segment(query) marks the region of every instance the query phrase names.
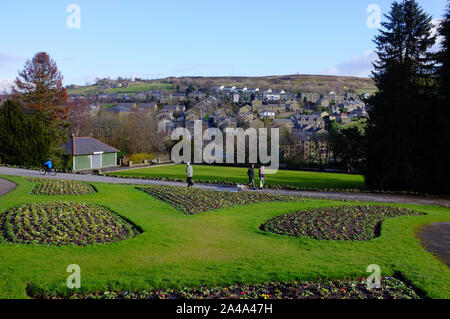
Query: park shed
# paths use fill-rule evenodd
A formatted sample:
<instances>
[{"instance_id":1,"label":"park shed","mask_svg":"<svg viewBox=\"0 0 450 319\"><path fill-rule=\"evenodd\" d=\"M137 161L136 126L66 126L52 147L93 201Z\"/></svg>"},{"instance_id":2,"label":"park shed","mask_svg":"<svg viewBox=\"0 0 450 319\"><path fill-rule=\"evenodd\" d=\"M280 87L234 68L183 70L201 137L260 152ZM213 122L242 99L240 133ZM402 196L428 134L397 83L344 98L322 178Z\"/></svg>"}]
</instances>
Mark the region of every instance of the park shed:
<instances>
[{"instance_id":1,"label":"park shed","mask_svg":"<svg viewBox=\"0 0 450 319\"><path fill-rule=\"evenodd\" d=\"M104 168L117 166L117 155L120 151L92 137L77 137L73 136L69 142L64 147L68 154L72 155L73 170L78 171Z\"/></svg>"}]
</instances>

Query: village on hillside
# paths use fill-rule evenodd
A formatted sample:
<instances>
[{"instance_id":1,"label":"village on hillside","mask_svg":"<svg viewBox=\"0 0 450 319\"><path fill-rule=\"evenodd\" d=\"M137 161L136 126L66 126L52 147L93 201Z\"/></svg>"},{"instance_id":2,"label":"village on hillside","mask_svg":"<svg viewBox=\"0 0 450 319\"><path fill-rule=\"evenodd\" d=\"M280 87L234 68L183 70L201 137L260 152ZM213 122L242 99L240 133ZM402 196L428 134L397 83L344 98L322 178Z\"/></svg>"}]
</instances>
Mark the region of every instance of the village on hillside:
<instances>
[{"instance_id":1,"label":"village on hillside","mask_svg":"<svg viewBox=\"0 0 450 319\"><path fill-rule=\"evenodd\" d=\"M188 128L193 134L194 122L202 120L203 130L210 128L218 128L223 131L228 128L280 128L282 158L299 160L303 162L327 162L332 156L326 137L328 133L327 127L330 122L339 125L364 124L369 115L370 107L367 103L370 93L357 94L352 90L346 90L341 95L332 91L327 93L313 92L304 93L268 88L253 88L229 86L217 86L199 90L194 84L182 89L178 88L172 92L167 90L159 90L145 91L127 94L120 93L80 94L71 94L68 100L72 103L80 102L90 107L86 108L91 117L103 112L119 118L126 118L133 112L139 111L147 113L153 119L157 120L158 132L164 135L169 140L172 132L178 128ZM132 84L132 81L117 81L104 79L97 81L96 86L105 89L125 87Z\"/></svg>"}]
</instances>

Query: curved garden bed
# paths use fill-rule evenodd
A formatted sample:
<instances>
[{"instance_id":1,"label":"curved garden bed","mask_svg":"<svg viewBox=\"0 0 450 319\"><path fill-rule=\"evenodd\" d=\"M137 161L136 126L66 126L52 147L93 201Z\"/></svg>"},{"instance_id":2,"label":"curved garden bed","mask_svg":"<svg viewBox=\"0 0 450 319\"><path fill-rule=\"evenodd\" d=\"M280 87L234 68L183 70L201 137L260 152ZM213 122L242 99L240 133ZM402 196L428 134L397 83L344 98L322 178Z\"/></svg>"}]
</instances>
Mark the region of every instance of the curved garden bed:
<instances>
[{"instance_id":1,"label":"curved garden bed","mask_svg":"<svg viewBox=\"0 0 450 319\"><path fill-rule=\"evenodd\" d=\"M91 244L104 243L109 243L124 240L136 236L139 232L134 226L119 216L108 209L100 206L90 204L61 202L50 202L46 203L41 203L27 204L16 207L0 214L0 241L5 241L11 243L49 245L54 245L58 246L67 245L74 245L83 246Z\"/></svg>"},{"instance_id":2,"label":"curved garden bed","mask_svg":"<svg viewBox=\"0 0 450 319\"><path fill-rule=\"evenodd\" d=\"M409 286L403 282L393 277L386 277L381 280L381 289L368 289L367 283L364 279L357 281L348 280L336 281L308 282L271 283L251 285L243 284L236 284L232 286L224 287L206 287L175 289L168 289L136 292L130 291L113 291L85 294L75 294L68 297L70 298L81 299L248 299L252 300L259 299L420 299L420 296ZM60 298L65 296L59 296L44 290L32 284L27 287L28 294L32 297L37 298Z\"/></svg>"},{"instance_id":3,"label":"curved garden bed","mask_svg":"<svg viewBox=\"0 0 450 319\"><path fill-rule=\"evenodd\" d=\"M380 206L343 206L337 207L319 208L296 212L272 218L259 227L261 230L281 235L285 235L295 237L308 237L319 240L344 240L357 241L369 240L380 236L380 232L381 224L385 219L403 216L415 216L422 215L422 213L403 208Z\"/></svg>"},{"instance_id":4,"label":"curved garden bed","mask_svg":"<svg viewBox=\"0 0 450 319\"><path fill-rule=\"evenodd\" d=\"M33 187L32 192L33 194L42 195L82 195L94 193L97 191L93 186L82 182L65 180L49 179L34 178L30 178L29 181L33 182L38 184Z\"/></svg>"},{"instance_id":5,"label":"curved garden bed","mask_svg":"<svg viewBox=\"0 0 450 319\"><path fill-rule=\"evenodd\" d=\"M151 187L137 188L167 203L184 213L191 215L223 208L262 202L289 201L298 201L302 199L297 196L276 195L272 194L251 192L227 192L207 190L193 188L170 186L149 186Z\"/></svg>"}]
</instances>

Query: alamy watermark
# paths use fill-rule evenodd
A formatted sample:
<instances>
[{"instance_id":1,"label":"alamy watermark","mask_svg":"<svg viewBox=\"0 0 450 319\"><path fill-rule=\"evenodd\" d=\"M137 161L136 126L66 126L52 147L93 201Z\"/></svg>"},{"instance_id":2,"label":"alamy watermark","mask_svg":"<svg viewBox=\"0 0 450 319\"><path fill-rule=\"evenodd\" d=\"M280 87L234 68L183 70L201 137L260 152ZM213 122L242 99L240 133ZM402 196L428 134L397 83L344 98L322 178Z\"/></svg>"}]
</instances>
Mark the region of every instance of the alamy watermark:
<instances>
[{"instance_id":1,"label":"alamy watermark","mask_svg":"<svg viewBox=\"0 0 450 319\"><path fill-rule=\"evenodd\" d=\"M366 280L368 289L380 289L381 287L381 269L379 265L374 264L367 266L367 272L372 273Z\"/></svg>"},{"instance_id":2,"label":"alamy watermark","mask_svg":"<svg viewBox=\"0 0 450 319\"><path fill-rule=\"evenodd\" d=\"M75 264L72 264L67 266L66 272L70 273L72 274L67 277L66 284L69 289L77 289L81 288L81 270L79 265Z\"/></svg>"},{"instance_id":3,"label":"alamy watermark","mask_svg":"<svg viewBox=\"0 0 450 319\"><path fill-rule=\"evenodd\" d=\"M67 7L66 12L71 14L67 17L66 24L69 29L80 29L81 27L81 9L79 5L75 4L71 4Z\"/></svg>"},{"instance_id":4,"label":"alamy watermark","mask_svg":"<svg viewBox=\"0 0 450 319\"><path fill-rule=\"evenodd\" d=\"M225 147L223 132L217 128L208 128L203 133L202 120L194 121L194 129L192 135L190 130L186 128L177 128L172 133L170 138L174 141L180 141L172 148L171 157L172 161L177 164L192 162L196 164L200 164L204 163L211 164L216 163L220 164L224 163L231 164L245 164L247 157L250 164L262 164L267 165L265 174L275 174L279 168L279 128L270 128L270 156L269 153L269 130L266 128L260 128L258 132L255 128L250 128L244 131L244 128L225 128ZM248 155L246 152L246 142L248 138ZM203 146L205 141L210 141L207 145Z\"/></svg>"},{"instance_id":5,"label":"alamy watermark","mask_svg":"<svg viewBox=\"0 0 450 319\"><path fill-rule=\"evenodd\" d=\"M381 27L381 9L379 5L377 4L371 4L367 7L366 12L371 14L369 16L367 19L366 24L369 29L380 29Z\"/></svg>"}]
</instances>

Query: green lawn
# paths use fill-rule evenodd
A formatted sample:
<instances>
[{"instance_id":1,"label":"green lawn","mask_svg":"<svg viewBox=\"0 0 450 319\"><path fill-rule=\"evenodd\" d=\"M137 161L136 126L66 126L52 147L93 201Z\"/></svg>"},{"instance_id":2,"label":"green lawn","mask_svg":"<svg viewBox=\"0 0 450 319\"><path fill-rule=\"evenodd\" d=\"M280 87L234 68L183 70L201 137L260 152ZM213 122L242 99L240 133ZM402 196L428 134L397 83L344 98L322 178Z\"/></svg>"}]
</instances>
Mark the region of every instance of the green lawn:
<instances>
[{"instance_id":1,"label":"green lawn","mask_svg":"<svg viewBox=\"0 0 450 319\"><path fill-rule=\"evenodd\" d=\"M383 277L399 272L430 297L437 298L450 298L450 271L448 267L423 250L414 235L418 228L429 223L450 221L450 209L430 206L400 205L423 211L428 215L413 217L402 217L386 221L382 227L381 237L367 242L319 241L306 238L289 238L260 231L259 226L270 218L296 210L339 205L344 203L333 201L313 200L285 203L265 203L229 208L187 217L167 204L156 199L130 185L115 185L95 183L98 193L80 196L43 196L30 194L34 184L20 177L5 177L19 184L16 189L0 199L0 212L23 203L42 202L58 200L92 203L106 206L142 228L143 233L132 239L107 245L102 244L83 247L68 246L62 247L28 246L0 243L0 298L26 298L26 284L31 282L40 287L52 291L64 292L67 276L66 269L69 264L78 264L81 268L81 284L84 291L155 289L169 287L228 285L236 283L253 283L277 281L359 278L367 276L366 269L369 264L378 264L381 268Z\"/></svg>"},{"instance_id":2,"label":"green lawn","mask_svg":"<svg viewBox=\"0 0 450 319\"><path fill-rule=\"evenodd\" d=\"M276 175L266 175L266 184L288 185L304 189L355 189L364 190L365 188L363 175L355 175L328 173L280 170ZM217 181L224 181L243 184L248 182L247 172L247 168L222 167L214 166L194 166L194 181L199 180L212 182ZM135 169L111 173L111 174L126 177L166 177L172 179L185 179L185 165L173 165L169 166L163 166ZM255 169L255 181L259 185L259 174L257 169Z\"/></svg>"},{"instance_id":3,"label":"green lawn","mask_svg":"<svg viewBox=\"0 0 450 319\"><path fill-rule=\"evenodd\" d=\"M128 87L122 88L110 88L104 89L99 86L86 86L68 90L68 94L84 95L88 94L98 94L102 93L106 94L123 93L133 93L149 91L156 90L165 90L169 91L172 90L172 84L168 83L160 82L148 82L150 83L143 82L131 83Z\"/></svg>"},{"instance_id":4,"label":"green lawn","mask_svg":"<svg viewBox=\"0 0 450 319\"><path fill-rule=\"evenodd\" d=\"M172 90L172 84L168 83L134 83L124 88L109 88L102 91L106 94L121 93L133 93L149 91L156 90Z\"/></svg>"}]
</instances>

